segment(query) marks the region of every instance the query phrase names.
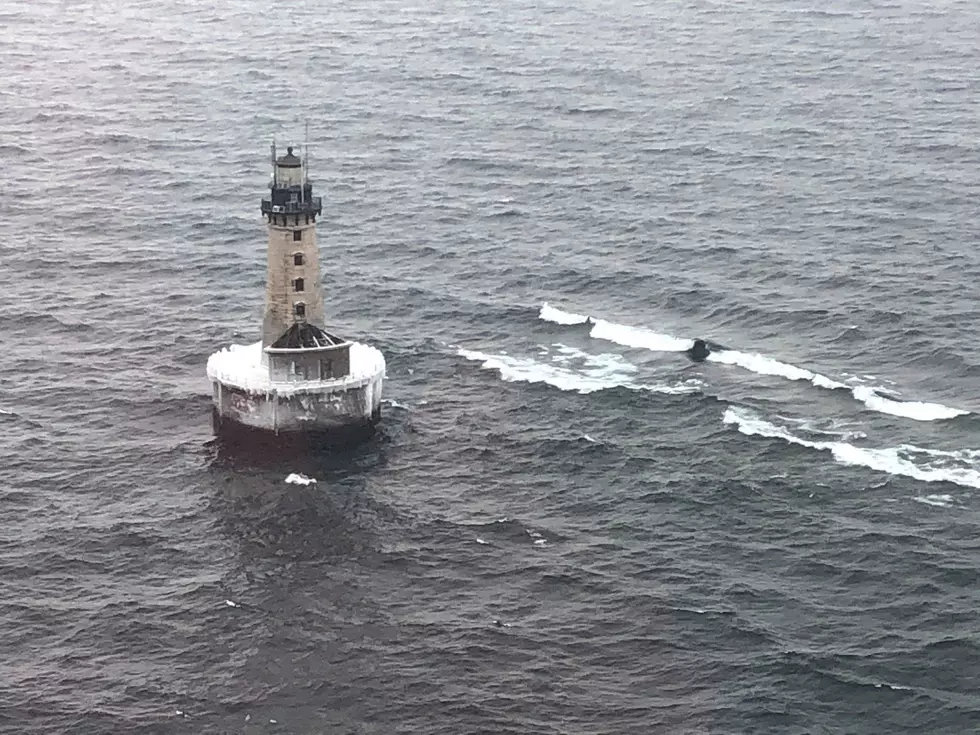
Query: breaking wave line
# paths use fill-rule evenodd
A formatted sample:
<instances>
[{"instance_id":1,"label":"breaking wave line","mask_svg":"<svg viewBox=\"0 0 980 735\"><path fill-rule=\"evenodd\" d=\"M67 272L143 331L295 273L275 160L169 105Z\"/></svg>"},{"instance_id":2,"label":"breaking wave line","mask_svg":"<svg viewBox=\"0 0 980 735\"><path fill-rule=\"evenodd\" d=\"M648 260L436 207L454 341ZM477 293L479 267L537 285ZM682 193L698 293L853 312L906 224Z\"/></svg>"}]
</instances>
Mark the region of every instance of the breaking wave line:
<instances>
[{"instance_id":1,"label":"breaking wave line","mask_svg":"<svg viewBox=\"0 0 980 735\"><path fill-rule=\"evenodd\" d=\"M844 441L815 441L802 438L746 409L728 407L723 417L724 424L736 426L739 432L746 435L780 439L792 444L822 451L829 451L835 460L841 464L864 467L894 475L901 475L927 482L948 482L971 488L980 488L980 471L977 464L978 453L971 450L947 451L921 448L911 445L903 445L891 448L869 448L859 447Z\"/></svg>"},{"instance_id":2,"label":"breaking wave line","mask_svg":"<svg viewBox=\"0 0 980 735\"><path fill-rule=\"evenodd\" d=\"M852 386L812 371L759 354L726 349L716 349L706 358L711 362L739 367L761 375L782 377L789 380L809 382L816 387L831 390L845 390L872 411L920 421L930 421L951 419L971 412L937 403L893 400L879 394L890 389L872 386ZM563 325L591 324L590 336L624 346L662 352L683 352L693 347L693 339L682 339L641 328L624 325L560 310L546 303L541 306L539 319Z\"/></svg>"},{"instance_id":3,"label":"breaking wave line","mask_svg":"<svg viewBox=\"0 0 980 735\"><path fill-rule=\"evenodd\" d=\"M558 354L552 355L549 363L525 357L516 357L505 354L492 354L459 348L458 354L468 360L480 362L483 369L496 370L503 381L510 382L545 383L560 390L585 394L616 388L622 388L668 394L682 394L699 392L700 384L696 381L688 381L674 385L664 384L643 384L635 381L636 367L618 355L608 354L595 355L562 345L554 345ZM580 363L580 367L571 367L574 362Z\"/></svg>"}]
</instances>

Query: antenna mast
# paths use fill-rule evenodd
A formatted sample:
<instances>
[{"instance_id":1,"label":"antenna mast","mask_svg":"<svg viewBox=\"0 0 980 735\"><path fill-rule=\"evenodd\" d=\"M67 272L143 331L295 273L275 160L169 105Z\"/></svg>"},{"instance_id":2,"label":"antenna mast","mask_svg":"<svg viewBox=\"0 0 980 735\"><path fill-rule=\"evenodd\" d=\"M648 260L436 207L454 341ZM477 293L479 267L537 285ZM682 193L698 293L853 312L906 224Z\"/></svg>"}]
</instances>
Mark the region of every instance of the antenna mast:
<instances>
[{"instance_id":1,"label":"antenna mast","mask_svg":"<svg viewBox=\"0 0 980 735\"><path fill-rule=\"evenodd\" d=\"M276 147L275 138L273 137L271 145L271 162L273 174L273 183L277 185L276 174Z\"/></svg>"},{"instance_id":2,"label":"antenna mast","mask_svg":"<svg viewBox=\"0 0 980 735\"><path fill-rule=\"evenodd\" d=\"M309 179L309 124L307 119L305 122L304 156L304 183L308 183Z\"/></svg>"}]
</instances>

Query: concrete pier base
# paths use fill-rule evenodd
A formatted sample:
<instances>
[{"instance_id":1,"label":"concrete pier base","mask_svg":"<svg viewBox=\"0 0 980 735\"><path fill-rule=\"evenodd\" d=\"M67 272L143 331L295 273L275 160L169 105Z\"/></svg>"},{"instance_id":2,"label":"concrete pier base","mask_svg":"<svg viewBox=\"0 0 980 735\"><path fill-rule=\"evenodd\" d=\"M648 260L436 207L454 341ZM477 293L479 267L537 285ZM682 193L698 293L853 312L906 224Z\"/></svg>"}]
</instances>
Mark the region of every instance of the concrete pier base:
<instances>
[{"instance_id":1,"label":"concrete pier base","mask_svg":"<svg viewBox=\"0 0 980 735\"><path fill-rule=\"evenodd\" d=\"M220 415L215 406L212 410L213 433L219 450L227 457L236 457L252 462L270 461L293 455L305 456L312 452L359 447L368 442L378 435L378 423L374 422L346 425L342 428L325 431L311 430L300 432L281 432L277 434L269 430L250 427Z\"/></svg>"},{"instance_id":2,"label":"concrete pier base","mask_svg":"<svg viewBox=\"0 0 980 735\"><path fill-rule=\"evenodd\" d=\"M352 344L350 373L340 378L319 380L271 380L267 363L263 363L261 343L243 347L236 346L212 355L208 362L208 374L212 384L215 428L225 433L244 430L282 435L347 435L369 434L380 417L385 364L382 354L371 346Z\"/></svg>"},{"instance_id":3,"label":"concrete pier base","mask_svg":"<svg viewBox=\"0 0 980 735\"><path fill-rule=\"evenodd\" d=\"M328 385L304 388L302 392L290 392L282 396L273 388L267 393L253 393L219 382L213 383L215 411L221 419L252 428L277 433L306 432L328 432L374 424L380 418L381 375L377 379L360 386L343 389L333 389Z\"/></svg>"}]
</instances>

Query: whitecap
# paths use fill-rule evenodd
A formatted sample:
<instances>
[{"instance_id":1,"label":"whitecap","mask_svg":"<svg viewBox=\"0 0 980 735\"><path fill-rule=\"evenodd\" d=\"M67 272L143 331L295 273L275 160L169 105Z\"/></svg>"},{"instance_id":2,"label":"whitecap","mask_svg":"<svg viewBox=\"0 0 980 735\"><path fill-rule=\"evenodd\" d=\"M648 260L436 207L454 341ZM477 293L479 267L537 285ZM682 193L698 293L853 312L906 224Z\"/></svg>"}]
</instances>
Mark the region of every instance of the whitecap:
<instances>
[{"instance_id":1,"label":"whitecap","mask_svg":"<svg viewBox=\"0 0 980 735\"><path fill-rule=\"evenodd\" d=\"M670 395L680 395L697 393L701 391L703 385L701 381L692 379L675 384L641 385L635 387L639 390Z\"/></svg>"},{"instance_id":2,"label":"whitecap","mask_svg":"<svg viewBox=\"0 0 980 735\"><path fill-rule=\"evenodd\" d=\"M512 357L503 353L493 354L473 350L461 349L457 353L466 359L481 363L481 368L498 371L501 379L507 382L544 383L560 390L585 394L616 388L623 388L668 394L692 393L700 390L699 383L688 381L678 384L639 384L633 378L638 369L619 354L590 354L574 348L558 345L560 354L553 357L551 362L544 362L531 358ZM579 367L568 367L573 362L581 363Z\"/></svg>"},{"instance_id":3,"label":"whitecap","mask_svg":"<svg viewBox=\"0 0 980 735\"><path fill-rule=\"evenodd\" d=\"M744 353L732 350L724 350L711 353L707 359L718 363L738 366L758 374L783 377L793 381L807 381L818 387L830 389L843 388L847 386L820 374L758 354Z\"/></svg>"},{"instance_id":4,"label":"whitecap","mask_svg":"<svg viewBox=\"0 0 980 735\"><path fill-rule=\"evenodd\" d=\"M632 327L599 319L594 321L594 325L590 333L591 338L606 340L624 346L664 352L682 352L692 348L693 340L680 339L672 336L637 327Z\"/></svg>"},{"instance_id":5,"label":"whitecap","mask_svg":"<svg viewBox=\"0 0 980 735\"><path fill-rule=\"evenodd\" d=\"M285 479L286 483L302 485L308 486L317 482L317 479L311 478L299 473L290 473Z\"/></svg>"},{"instance_id":6,"label":"whitecap","mask_svg":"<svg viewBox=\"0 0 980 735\"><path fill-rule=\"evenodd\" d=\"M563 325L572 325L583 324L591 321L593 325L589 336L625 346L660 351L684 351L692 346L693 340L680 339L643 328L619 324L601 319L594 319L584 315L563 311L544 303L540 308L539 319Z\"/></svg>"},{"instance_id":7,"label":"whitecap","mask_svg":"<svg viewBox=\"0 0 980 735\"><path fill-rule=\"evenodd\" d=\"M894 475L900 475L927 482L948 482L967 487L980 488L980 471L974 462L968 460L964 450L958 451L926 450L910 445L888 448L869 448L859 447L843 441L812 441L796 436L786 429L771 423L747 410L729 406L723 417L724 424L735 425L741 433L780 439L793 444L823 451L829 451L836 461L846 465L861 466ZM945 461L939 465L935 460L928 464L918 464L911 459L917 452ZM952 466L953 461L962 466Z\"/></svg>"},{"instance_id":8,"label":"whitecap","mask_svg":"<svg viewBox=\"0 0 980 735\"><path fill-rule=\"evenodd\" d=\"M879 379L874 376L847 377L844 383L816 372L757 353L748 353L735 350L719 349L711 353L707 359L711 362L739 367L761 375L781 377L793 381L809 382L816 387L830 390L843 389L850 391L853 397L874 411L919 421L947 420L970 412L930 402L892 400L880 394L899 396L894 389L882 386L852 385L862 379ZM683 339L649 330L562 311L544 303L539 318L561 324L578 324L592 321L591 337L628 347L645 349L657 352L679 352L689 350L694 340ZM890 385L893 381L883 380Z\"/></svg>"},{"instance_id":9,"label":"whitecap","mask_svg":"<svg viewBox=\"0 0 980 735\"><path fill-rule=\"evenodd\" d=\"M930 421L948 419L970 413L966 411L935 403L912 401L896 401L880 396L873 387L860 386L852 389L852 393L856 399L865 404L869 409L879 412L922 421Z\"/></svg>"},{"instance_id":10,"label":"whitecap","mask_svg":"<svg viewBox=\"0 0 980 735\"><path fill-rule=\"evenodd\" d=\"M568 312L552 307L547 303L542 303L538 317L542 320L551 322L562 325L572 325L586 323L589 317Z\"/></svg>"}]
</instances>

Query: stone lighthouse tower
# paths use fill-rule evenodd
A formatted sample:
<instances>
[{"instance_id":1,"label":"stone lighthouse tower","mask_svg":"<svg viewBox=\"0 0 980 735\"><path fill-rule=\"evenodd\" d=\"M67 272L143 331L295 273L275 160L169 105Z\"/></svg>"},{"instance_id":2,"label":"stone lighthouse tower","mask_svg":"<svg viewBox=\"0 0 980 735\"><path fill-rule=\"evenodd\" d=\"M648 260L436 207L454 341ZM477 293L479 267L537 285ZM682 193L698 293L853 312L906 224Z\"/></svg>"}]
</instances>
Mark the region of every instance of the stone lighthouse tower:
<instances>
[{"instance_id":1,"label":"stone lighthouse tower","mask_svg":"<svg viewBox=\"0 0 980 735\"><path fill-rule=\"evenodd\" d=\"M296 325L308 324L323 330L324 314L315 223L322 210L321 196L313 196L313 188L307 176L305 163L288 148L286 155L277 159L274 144L272 150L273 173L270 198L262 200L262 213L267 221L268 237L268 262L265 317L263 324L263 347L269 347Z\"/></svg>"},{"instance_id":2,"label":"stone lighthouse tower","mask_svg":"<svg viewBox=\"0 0 980 735\"><path fill-rule=\"evenodd\" d=\"M273 144L270 196L260 202L268 233L266 297L261 341L245 346L233 345L210 356L206 372L212 383L216 426L237 425L276 433L319 432L370 427L379 419L385 363L382 353L371 346L346 340L327 331L315 224L322 211L322 197L314 196L305 161L288 148L286 154L278 158Z\"/></svg>"}]
</instances>

